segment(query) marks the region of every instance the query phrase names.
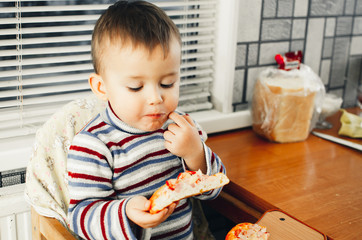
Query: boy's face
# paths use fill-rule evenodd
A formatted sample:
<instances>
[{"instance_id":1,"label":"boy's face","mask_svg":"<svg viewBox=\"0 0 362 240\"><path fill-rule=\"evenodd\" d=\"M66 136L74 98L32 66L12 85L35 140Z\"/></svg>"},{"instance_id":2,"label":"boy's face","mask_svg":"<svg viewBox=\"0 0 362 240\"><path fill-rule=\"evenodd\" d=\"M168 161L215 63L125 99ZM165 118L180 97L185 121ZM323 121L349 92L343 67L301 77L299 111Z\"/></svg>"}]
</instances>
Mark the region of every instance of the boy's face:
<instances>
[{"instance_id":1,"label":"boy's face","mask_svg":"<svg viewBox=\"0 0 362 240\"><path fill-rule=\"evenodd\" d=\"M168 115L175 110L178 104L179 95L181 47L177 40L173 39L170 44L169 53L165 59L162 47L158 46L150 53L148 49L142 46L133 49L131 45L120 48L115 45L110 45L103 51L102 63L103 69L101 78L104 85L105 94L115 114L124 122L133 127L146 131L154 131L160 128L168 118Z\"/></svg>"}]
</instances>

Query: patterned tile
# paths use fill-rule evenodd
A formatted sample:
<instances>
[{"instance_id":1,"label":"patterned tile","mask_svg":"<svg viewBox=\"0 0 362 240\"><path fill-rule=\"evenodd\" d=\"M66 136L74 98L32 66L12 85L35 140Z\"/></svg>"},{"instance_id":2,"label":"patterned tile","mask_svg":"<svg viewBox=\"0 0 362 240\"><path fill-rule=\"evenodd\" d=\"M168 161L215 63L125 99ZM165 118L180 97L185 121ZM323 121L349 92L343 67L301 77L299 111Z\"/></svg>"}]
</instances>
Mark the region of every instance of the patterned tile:
<instances>
[{"instance_id":1,"label":"patterned tile","mask_svg":"<svg viewBox=\"0 0 362 240\"><path fill-rule=\"evenodd\" d=\"M238 42L244 42L259 41L259 34L261 13L262 1L260 0L241 0L240 2L239 17L238 21L239 23L237 39Z\"/></svg>"},{"instance_id":2,"label":"patterned tile","mask_svg":"<svg viewBox=\"0 0 362 240\"><path fill-rule=\"evenodd\" d=\"M345 9L344 14L349 15L350 15L354 14L355 4L355 0L346 0L345 5Z\"/></svg>"},{"instance_id":3,"label":"patterned tile","mask_svg":"<svg viewBox=\"0 0 362 240\"><path fill-rule=\"evenodd\" d=\"M280 17L291 17L293 13L293 4L294 0L279 0L278 3L277 16Z\"/></svg>"},{"instance_id":4,"label":"patterned tile","mask_svg":"<svg viewBox=\"0 0 362 240\"><path fill-rule=\"evenodd\" d=\"M311 0L311 16L325 16L336 15L340 15L343 13L344 5L344 0Z\"/></svg>"},{"instance_id":5,"label":"patterned tile","mask_svg":"<svg viewBox=\"0 0 362 240\"><path fill-rule=\"evenodd\" d=\"M355 14L362 14L362 0L356 0Z\"/></svg>"},{"instance_id":6,"label":"patterned tile","mask_svg":"<svg viewBox=\"0 0 362 240\"><path fill-rule=\"evenodd\" d=\"M323 36L324 30L324 25L325 21L324 18L311 18L310 20L309 18L308 31L306 41L306 46L305 53L304 62L309 66L318 74L319 72L320 62L322 51Z\"/></svg>"},{"instance_id":7,"label":"patterned tile","mask_svg":"<svg viewBox=\"0 0 362 240\"><path fill-rule=\"evenodd\" d=\"M351 55L362 55L362 36L354 36L356 37L352 37L350 52Z\"/></svg>"},{"instance_id":8,"label":"patterned tile","mask_svg":"<svg viewBox=\"0 0 362 240\"><path fill-rule=\"evenodd\" d=\"M241 104L239 104L235 106L235 111L238 112L236 111L241 111L249 109L249 104L245 103ZM226 233L222 235L222 237L225 236Z\"/></svg>"},{"instance_id":9,"label":"patterned tile","mask_svg":"<svg viewBox=\"0 0 362 240\"><path fill-rule=\"evenodd\" d=\"M244 76L245 70L241 69L243 70L237 70L235 71L233 87L233 100L232 98L233 103L238 103L242 102L243 94L244 80Z\"/></svg>"},{"instance_id":10,"label":"patterned tile","mask_svg":"<svg viewBox=\"0 0 362 240\"><path fill-rule=\"evenodd\" d=\"M344 100L342 106L342 107L346 108L356 106L357 102L357 94L356 89L357 89L355 85L347 81L345 88L345 92L349 94L344 94Z\"/></svg>"},{"instance_id":11,"label":"patterned tile","mask_svg":"<svg viewBox=\"0 0 362 240\"><path fill-rule=\"evenodd\" d=\"M359 84L359 80L361 79L362 69L361 70L362 62L362 57L360 56L353 56L349 58L349 64L347 76L348 76L347 81L348 81L352 84L354 84L356 88Z\"/></svg>"},{"instance_id":12,"label":"patterned tile","mask_svg":"<svg viewBox=\"0 0 362 240\"><path fill-rule=\"evenodd\" d=\"M349 37L338 37L336 38L335 39L334 48L334 52L332 60L332 69L331 73L330 86L333 87L342 87L344 84L344 82L346 70L348 58L348 54L350 39Z\"/></svg>"},{"instance_id":13,"label":"patterned tile","mask_svg":"<svg viewBox=\"0 0 362 240\"><path fill-rule=\"evenodd\" d=\"M332 57L333 47L333 38L325 38L324 41L323 46L323 50L322 57L324 58L328 58Z\"/></svg>"},{"instance_id":14,"label":"patterned tile","mask_svg":"<svg viewBox=\"0 0 362 240\"><path fill-rule=\"evenodd\" d=\"M307 16L308 12L309 1L303 0L295 0L294 7L294 16L297 17L303 17Z\"/></svg>"},{"instance_id":15,"label":"patterned tile","mask_svg":"<svg viewBox=\"0 0 362 240\"><path fill-rule=\"evenodd\" d=\"M321 65L321 72L320 77L323 83L326 85L329 83L330 76L330 72L331 60L322 60Z\"/></svg>"},{"instance_id":16,"label":"patterned tile","mask_svg":"<svg viewBox=\"0 0 362 240\"><path fill-rule=\"evenodd\" d=\"M246 66L245 65L246 57L246 46L244 43L243 45L239 45L237 46L236 59L236 67Z\"/></svg>"},{"instance_id":17,"label":"patterned tile","mask_svg":"<svg viewBox=\"0 0 362 240\"><path fill-rule=\"evenodd\" d=\"M259 44L251 44L249 45L248 54L248 66L253 65L257 65L258 63L258 50Z\"/></svg>"},{"instance_id":18,"label":"patterned tile","mask_svg":"<svg viewBox=\"0 0 362 240\"><path fill-rule=\"evenodd\" d=\"M349 60L348 74L347 75L346 92L349 93L345 95L344 99L347 106L352 106L356 104L357 94L357 88L360 83L359 82L362 76L361 77L362 72L361 68L362 64L362 58L360 57L350 57Z\"/></svg>"},{"instance_id":19,"label":"patterned tile","mask_svg":"<svg viewBox=\"0 0 362 240\"><path fill-rule=\"evenodd\" d=\"M355 17L354 20L353 30L353 34L357 35L358 34L362 34L362 17Z\"/></svg>"},{"instance_id":20,"label":"patterned tile","mask_svg":"<svg viewBox=\"0 0 362 240\"><path fill-rule=\"evenodd\" d=\"M277 0L266 0L264 1L263 10L263 17L267 18L270 17L275 17L276 15L277 8L276 10L277 3Z\"/></svg>"},{"instance_id":21,"label":"patterned tile","mask_svg":"<svg viewBox=\"0 0 362 240\"><path fill-rule=\"evenodd\" d=\"M346 35L350 35L352 32L352 17L338 17L337 20L336 34L337 36Z\"/></svg>"},{"instance_id":22,"label":"patterned tile","mask_svg":"<svg viewBox=\"0 0 362 240\"><path fill-rule=\"evenodd\" d=\"M326 22L325 35L327 37L333 37L335 34L336 22L336 18L327 18Z\"/></svg>"},{"instance_id":23,"label":"patterned tile","mask_svg":"<svg viewBox=\"0 0 362 240\"><path fill-rule=\"evenodd\" d=\"M277 19L273 20L264 20L262 23L262 31L261 40L285 40L290 38L291 24L291 20L289 19Z\"/></svg>"},{"instance_id":24,"label":"patterned tile","mask_svg":"<svg viewBox=\"0 0 362 240\"><path fill-rule=\"evenodd\" d=\"M304 52L304 40L295 40L291 42L290 51L297 51L302 50L300 51Z\"/></svg>"},{"instance_id":25,"label":"patterned tile","mask_svg":"<svg viewBox=\"0 0 362 240\"><path fill-rule=\"evenodd\" d=\"M282 41L284 42L262 43L260 47L259 64L275 64L275 60L274 58L276 54L282 54L289 51L289 41Z\"/></svg>"},{"instance_id":26,"label":"patterned tile","mask_svg":"<svg viewBox=\"0 0 362 240\"><path fill-rule=\"evenodd\" d=\"M306 24L306 20L304 19L296 19L294 20L293 21L292 38L293 39L300 39L305 37Z\"/></svg>"}]
</instances>

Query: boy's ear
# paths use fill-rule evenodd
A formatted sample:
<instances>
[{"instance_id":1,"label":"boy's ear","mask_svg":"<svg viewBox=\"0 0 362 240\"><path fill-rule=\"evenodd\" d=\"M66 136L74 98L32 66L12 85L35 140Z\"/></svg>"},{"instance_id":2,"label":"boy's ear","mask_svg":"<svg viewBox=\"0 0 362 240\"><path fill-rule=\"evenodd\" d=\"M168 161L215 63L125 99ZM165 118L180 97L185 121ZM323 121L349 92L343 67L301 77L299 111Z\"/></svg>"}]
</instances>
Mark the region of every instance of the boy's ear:
<instances>
[{"instance_id":1,"label":"boy's ear","mask_svg":"<svg viewBox=\"0 0 362 240\"><path fill-rule=\"evenodd\" d=\"M91 73L88 80L90 86L94 94L100 99L104 101L107 101L108 99L104 82L101 76L95 73Z\"/></svg>"}]
</instances>

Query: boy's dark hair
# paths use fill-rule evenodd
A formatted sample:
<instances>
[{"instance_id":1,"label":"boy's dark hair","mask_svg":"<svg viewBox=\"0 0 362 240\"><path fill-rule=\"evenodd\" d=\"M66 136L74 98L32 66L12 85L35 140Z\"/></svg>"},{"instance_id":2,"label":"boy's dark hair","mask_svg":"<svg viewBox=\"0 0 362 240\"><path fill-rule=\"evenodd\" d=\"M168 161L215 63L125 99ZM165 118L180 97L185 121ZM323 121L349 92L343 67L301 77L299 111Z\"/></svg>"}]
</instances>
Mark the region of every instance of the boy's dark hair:
<instances>
[{"instance_id":1,"label":"boy's dark hair","mask_svg":"<svg viewBox=\"0 0 362 240\"><path fill-rule=\"evenodd\" d=\"M145 1L118 1L107 9L98 20L94 28L92 39L92 55L94 70L97 74L101 71L100 61L104 43L108 40L110 44L132 44L134 48L139 45L147 47L151 53L154 48L159 45L162 47L165 57L167 56L171 39L175 37L181 45L181 39L178 29L171 19L167 16L165 12L155 5Z\"/></svg>"}]
</instances>

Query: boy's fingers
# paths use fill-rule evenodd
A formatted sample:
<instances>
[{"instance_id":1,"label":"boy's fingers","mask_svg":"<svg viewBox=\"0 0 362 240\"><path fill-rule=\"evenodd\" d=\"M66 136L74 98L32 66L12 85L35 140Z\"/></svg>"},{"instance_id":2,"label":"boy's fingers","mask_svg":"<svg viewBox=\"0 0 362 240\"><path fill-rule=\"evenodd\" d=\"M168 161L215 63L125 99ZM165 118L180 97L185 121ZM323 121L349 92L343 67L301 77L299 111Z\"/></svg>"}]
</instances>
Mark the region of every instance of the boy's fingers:
<instances>
[{"instance_id":1,"label":"boy's fingers","mask_svg":"<svg viewBox=\"0 0 362 240\"><path fill-rule=\"evenodd\" d=\"M174 138L174 134L173 132L168 130L169 131L165 131L163 135L166 142L172 143L172 141Z\"/></svg>"},{"instance_id":2,"label":"boy's fingers","mask_svg":"<svg viewBox=\"0 0 362 240\"><path fill-rule=\"evenodd\" d=\"M193 121L189 115L181 115L175 112L173 112L169 114L169 118L175 122L178 126L182 127L187 125L188 124L192 125L190 126L195 126Z\"/></svg>"},{"instance_id":3,"label":"boy's fingers","mask_svg":"<svg viewBox=\"0 0 362 240\"><path fill-rule=\"evenodd\" d=\"M181 127L185 126L188 122L184 117L175 112L173 112L169 114L169 118L174 121L177 125Z\"/></svg>"},{"instance_id":4,"label":"boy's fingers","mask_svg":"<svg viewBox=\"0 0 362 240\"><path fill-rule=\"evenodd\" d=\"M190 116L186 114L186 115L183 116L191 126L195 127L195 126L194 122Z\"/></svg>"},{"instance_id":5,"label":"boy's fingers","mask_svg":"<svg viewBox=\"0 0 362 240\"><path fill-rule=\"evenodd\" d=\"M171 204L171 206L170 206L172 210L172 212L175 210L178 204L178 200L177 202Z\"/></svg>"},{"instance_id":6,"label":"boy's fingers","mask_svg":"<svg viewBox=\"0 0 362 240\"><path fill-rule=\"evenodd\" d=\"M149 200L146 201L144 207L145 205L145 210L148 210L150 208L150 204L151 204Z\"/></svg>"},{"instance_id":7,"label":"boy's fingers","mask_svg":"<svg viewBox=\"0 0 362 240\"><path fill-rule=\"evenodd\" d=\"M173 123L168 126L168 130L171 134L175 134L175 133L180 127L174 123Z\"/></svg>"},{"instance_id":8,"label":"boy's fingers","mask_svg":"<svg viewBox=\"0 0 362 240\"><path fill-rule=\"evenodd\" d=\"M164 220L168 218L173 212L174 211L176 206L175 205L174 203L172 204L163 210L165 210L164 217L163 215Z\"/></svg>"}]
</instances>

